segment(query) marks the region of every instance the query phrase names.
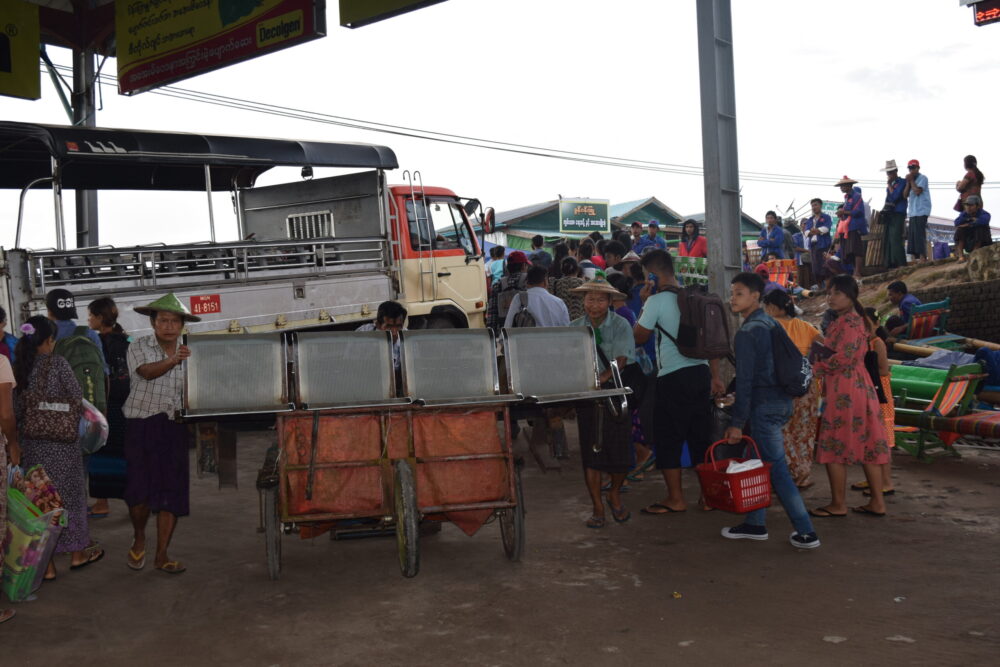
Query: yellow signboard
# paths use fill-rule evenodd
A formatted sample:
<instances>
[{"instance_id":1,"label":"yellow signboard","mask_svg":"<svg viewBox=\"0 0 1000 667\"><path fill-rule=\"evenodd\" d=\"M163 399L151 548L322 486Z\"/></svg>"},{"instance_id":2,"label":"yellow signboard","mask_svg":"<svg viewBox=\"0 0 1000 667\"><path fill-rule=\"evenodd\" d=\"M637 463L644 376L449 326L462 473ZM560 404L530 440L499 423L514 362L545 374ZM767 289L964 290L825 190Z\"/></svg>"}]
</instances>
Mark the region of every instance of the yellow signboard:
<instances>
[{"instance_id":1,"label":"yellow signboard","mask_svg":"<svg viewBox=\"0 0 1000 667\"><path fill-rule=\"evenodd\" d=\"M340 0L340 22L342 26L356 28L445 1L443 0Z\"/></svg>"},{"instance_id":2,"label":"yellow signboard","mask_svg":"<svg viewBox=\"0 0 1000 667\"><path fill-rule=\"evenodd\" d=\"M40 98L40 67L39 63L40 41L39 9L37 5L15 0L3 0L4 7L0 17L0 95L22 98L33 100Z\"/></svg>"},{"instance_id":3,"label":"yellow signboard","mask_svg":"<svg viewBox=\"0 0 1000 667\"><path fill-rule=\"evenodd\" d=\"M134 93L199 74L321 36L325 34L324 0L116 0L115 12L119 89L122 94Z\"/></svg>"}]
</instances>

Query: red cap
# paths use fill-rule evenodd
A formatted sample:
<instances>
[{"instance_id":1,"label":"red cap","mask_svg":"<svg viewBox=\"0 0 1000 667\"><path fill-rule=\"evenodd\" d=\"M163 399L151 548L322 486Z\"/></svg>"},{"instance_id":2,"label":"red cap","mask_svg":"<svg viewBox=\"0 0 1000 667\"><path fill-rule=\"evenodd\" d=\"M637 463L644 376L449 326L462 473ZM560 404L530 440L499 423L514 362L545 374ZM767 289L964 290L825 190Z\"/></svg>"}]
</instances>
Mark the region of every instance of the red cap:
<instances>
[{"instance_id":1,"label":"red cap","mask_svg":"<svg viewBox=\"0 0 1000 667\"><path fill-rule=\"evenodd\" d=\"M529 262L527 256L521 251L514 251L510 253L507 259L508 264L528 264Z\"/></svg>"},{"instance_id":2,"label":"red cap","mask_svg":"<svg viewBox=\"0 0 1000 667\"><path fill-rule=\"evenodd\" d=\"M919 167L920 165L919 161L915 159L909 161L907 166L910 167L914 166Z\"/></svg>"}]
</instances>

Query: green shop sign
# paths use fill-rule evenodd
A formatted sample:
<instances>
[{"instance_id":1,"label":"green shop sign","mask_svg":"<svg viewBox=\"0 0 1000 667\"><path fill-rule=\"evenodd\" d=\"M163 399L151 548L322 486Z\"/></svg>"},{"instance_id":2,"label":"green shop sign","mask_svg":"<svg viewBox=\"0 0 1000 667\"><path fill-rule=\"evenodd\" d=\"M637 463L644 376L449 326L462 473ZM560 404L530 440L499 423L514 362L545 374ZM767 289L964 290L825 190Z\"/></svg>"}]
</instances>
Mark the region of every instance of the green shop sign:
<instances>
[{"instance_id":1,"label":"green shop sign","mask_svg":"<svg viewBox=\"0 0 1000 667\"><path fill-rule=\"evenodd\" d=\"M588 234L596 231L604 233L610 233L609 200L559 200L559 229L562 234Z\"/></svg>"}]
</instances>

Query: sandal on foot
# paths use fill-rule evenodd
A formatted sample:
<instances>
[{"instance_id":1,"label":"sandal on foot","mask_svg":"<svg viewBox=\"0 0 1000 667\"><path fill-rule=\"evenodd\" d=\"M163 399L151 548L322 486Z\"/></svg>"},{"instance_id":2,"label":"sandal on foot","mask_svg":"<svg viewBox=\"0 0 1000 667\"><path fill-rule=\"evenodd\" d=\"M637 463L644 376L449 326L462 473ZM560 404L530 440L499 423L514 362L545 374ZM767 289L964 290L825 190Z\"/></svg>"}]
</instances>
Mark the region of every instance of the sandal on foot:
<instances>
[{"instance_id":1,"label":"sandal on foot","mask_svg":"<svg viewBox=\"0 0 1000 667\"><path fill-rule=\"evenodd\" d=\"M683 513L687 510L677 510L665 505L661 503L654 503L640 510L643 514L657 515L662 515L672 513Z\"/></svg>"},{"instance_id":2,"label":"sandal on foot","mask_svg":"<svg viewBox=\"0 0 1000 667\"><path fill-rule=\"evenodd\" d=\"M156 567L156 569L169 574L178 574L183 573L187 568L177 561L168 561L161 565Z\"/></svg>"},{"instance_id":3,"label":"sandal on foot","mask_svg":"<svg viewBox=\"0 0 1000 667\"><path fill-rule=\"evenodd\" d=\"M895 494L895 489L883 489L882 494L884 496L889 496ZM865 489L862 494L866 497L870 497L871 493L869 489Z\"/></svg>"},{"instance_id":4,"label":"sandal on foot","mask_svg":"<svg viewBox=\"0 0 1000 667\"><path fill-rule=\"evenodd\" d=\"M102 512L94 512L92 508L89 508L87 515L88 519L97 519L106 518L110 515L108 511Z\"/></svg>"},{"instance_id":5,"label":"sandal on foot","mask_svg":"<svg viewBox=\"0 0 1000 667\"><path fill-rule=\"evenodd\" d=\"M859 490L857 491L865 490L869 488L869 484L866 479L865 481L861 481L856 483L852 483L850 487L853 490Z\"/></svg>"},{"instance_id":6,"label":"sandal on foot","mask_svg":"<svg viewBox=\"0 0 1000 667\"><path fill-rule=\"evenodd\" d=\"M842 513L833 513L824 507L807 510L809 515L816 518L843 518L847 516L847 512Z\"/></svg>"},{"instance_id":7,"label":"sandal on foot","mask_svg":"<svg viewBox=\"0 0 1000 667\"><path fill-rule=\"evenodd\" d=\"M99 561L104 557L105 553L104 548L97 547L97 548L90 550L85 560L75 565L70 565L69 569L74 570L82 568Z\"/></svg>"},{"instance_id":8,"label":"sandal on foot","mask_svg":"<svg viewBox=\"0 0 1000 667\"><path fill-rule=\"evenodd\" d=\"M604 517L599 517L595 515L590 517L585 523L586 527L593 529L600 529L604 527L606 521Z\"/></svg>"},{"instance_id":9,"label":"sandal on foot","mask_svg":"<svg viewBox=\"0 0 1000 667\"><path fill-rule=\"evenodd\" d=\"M129 548L128 555L127 564L130 569L137 570L142 570L144 567L146 554L145 550L136 553L132 548Z\"/></svg>"},{"instance_id":10,"label":"sandal on foot","mask_svg":"<svg viewBox=\"0 0 1000 667\"><path fill-rule=\"evenodd\" d=\"M611 511L613 520L619 524L627 522L631 517L630 511L623 505L616 509L608 498L607 503Z\"/></svg>"},{"instance_id":11,"label":"sandal on foot","mask_svg":"<svg viewBox=\"0 0 1000 667\"><path fill-rule=\"evenodd\" d=\"M850 511L857 513L867 515L874 517L883 517L887 514L884 512L876 512L866 507L862 506L852 507Z\"/></svg>"},{"instance_id":12,"label":"sandal on foot","mask_svg":"<svg viewBox=\"0 0 1000 667\"><path fill-rule=\"evenodd\" d=\"M13 609L2 609L0 612L0 624L8 621L16 615L16 611Z\"/></svg>"}]
</instances>

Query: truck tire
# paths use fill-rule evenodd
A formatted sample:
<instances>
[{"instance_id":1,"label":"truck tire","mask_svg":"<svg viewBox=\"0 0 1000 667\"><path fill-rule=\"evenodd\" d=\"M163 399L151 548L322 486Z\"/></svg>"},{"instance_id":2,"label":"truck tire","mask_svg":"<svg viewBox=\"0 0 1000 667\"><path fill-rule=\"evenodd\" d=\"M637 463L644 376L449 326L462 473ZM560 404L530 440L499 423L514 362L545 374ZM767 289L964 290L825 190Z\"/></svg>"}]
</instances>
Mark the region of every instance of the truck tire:
<instances>
[{"instance_id":1,"label":"truck tire","mask_svg":"<svg viewBox=\"0 0 1000 667\"><path fill-rule=\"evenodd\" d=\"M452 329L457 328L452 318L445 315L432 315L425 319L425 329Z\"/></svg>"}]
</instances>

